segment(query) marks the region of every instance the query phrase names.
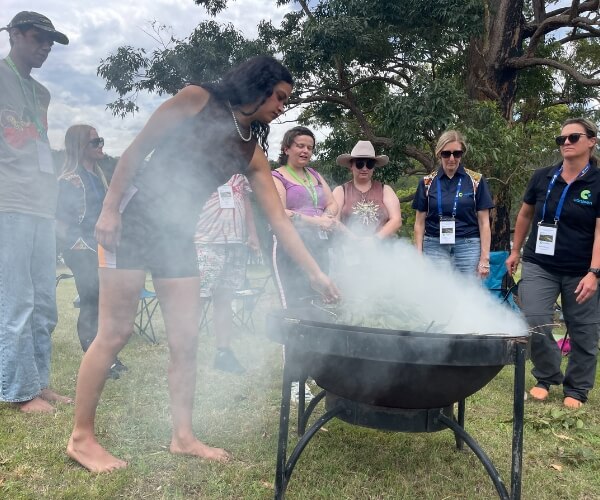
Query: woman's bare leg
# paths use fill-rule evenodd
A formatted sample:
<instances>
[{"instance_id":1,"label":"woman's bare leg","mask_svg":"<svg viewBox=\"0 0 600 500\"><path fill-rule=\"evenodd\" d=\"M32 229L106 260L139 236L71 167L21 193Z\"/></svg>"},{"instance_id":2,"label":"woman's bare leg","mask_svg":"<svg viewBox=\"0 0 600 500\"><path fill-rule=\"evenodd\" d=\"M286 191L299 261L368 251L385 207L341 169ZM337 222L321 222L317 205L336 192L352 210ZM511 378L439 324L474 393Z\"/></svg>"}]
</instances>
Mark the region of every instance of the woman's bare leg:
<instances>
[{"instance_id":1,"label":"woman's bare leg","mask_svg":"<svg viewBox=\"0 0 600 500\"><path fill-rule=\"evenodd\" d=\"M99 269L100 283L99 319L97 336L83 357L78 376L76 390L74 428L67 447L67 454L86 468L93 472L106 472L125 467L127 463L111 455L97 441L94 430L96 409L105 383L107 373L116 356L131 336L141 288L145 280L145 271L109 269Z\"/></svg>"},{"instance_id":2,"label":"woman's bare leg","mask_svg":"<svg viewBox=\"0 0 600 500\"><path fill-rule=\"evenodd\" d=\"M210 447L199 441L193 433L192 416L195 394L197 370L196 364L198 340L198 326L200 318L200 278L178 278L176 279L156 279L154 283L166 328L170 353L168 374L171 412L173 424L172 439L169 450L176 454L186 454L219 461L228 461L229 455L223 449Z\"/></svg>"}]
</instances>

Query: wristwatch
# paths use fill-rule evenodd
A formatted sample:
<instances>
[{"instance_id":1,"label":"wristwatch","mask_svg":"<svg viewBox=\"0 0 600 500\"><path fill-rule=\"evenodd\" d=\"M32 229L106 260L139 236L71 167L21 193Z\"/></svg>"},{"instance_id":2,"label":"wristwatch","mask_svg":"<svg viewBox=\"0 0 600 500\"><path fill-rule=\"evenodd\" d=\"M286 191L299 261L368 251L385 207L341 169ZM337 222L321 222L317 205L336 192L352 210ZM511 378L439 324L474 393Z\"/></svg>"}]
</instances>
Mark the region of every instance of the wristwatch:
<instances>
[{"instance_id":1,"label":"wristwatch","mask_svg":"<svg viewBox=\"0 0 600 500\"><path fill-rule=\"evenodd\" d=\"M600 278L600 268L590 268L589 267L588 272L592 273L597 277L595 278Z\"/></svg>"}]
</instances>

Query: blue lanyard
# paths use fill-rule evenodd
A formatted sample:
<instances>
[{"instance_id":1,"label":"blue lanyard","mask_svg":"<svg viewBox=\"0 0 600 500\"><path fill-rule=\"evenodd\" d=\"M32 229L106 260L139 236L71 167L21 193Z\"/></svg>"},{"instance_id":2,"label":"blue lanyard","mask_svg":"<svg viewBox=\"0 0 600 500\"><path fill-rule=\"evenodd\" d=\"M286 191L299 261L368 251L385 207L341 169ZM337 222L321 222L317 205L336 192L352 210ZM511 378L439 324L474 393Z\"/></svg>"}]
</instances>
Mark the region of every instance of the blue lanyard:
<instances>
[{"instance_id":1,"label":"blue lanyard","mask_svg":"<svg viewBox=\"0 0 600 500\"><path fill-rule=\"evenodd\" d=\"M554 174L548 186L546 196L543 207L542 214L542 218L540 224L544 222L545 218L547 203L551 192L555 184L558 177L562 172L563 168L562 163L561 165ZM574 181L566 185L562 193L557 206L556 211L554 218L554 224L557 225L559 221L560 217L566 197L568 191L571 185ZM589 169L590 164L588 163L584 169L579 173L575 180L586 174Z\"/></svg>"},{"instance_id":2,"label":"blue lanyard","mask_svg":"<svg viewBox=\"0 0 600 500\"><path fill-rule=\"evenodd\" d=\"M442 203L441 183L439 177L439 176L436 177L437 185L437 196L438 214L441 220L443 216ZM459 179L453 205L452 214L453 219L456 217L458 200L460 196L462 181L462 175Z\"/></svg>"}]
</instances>

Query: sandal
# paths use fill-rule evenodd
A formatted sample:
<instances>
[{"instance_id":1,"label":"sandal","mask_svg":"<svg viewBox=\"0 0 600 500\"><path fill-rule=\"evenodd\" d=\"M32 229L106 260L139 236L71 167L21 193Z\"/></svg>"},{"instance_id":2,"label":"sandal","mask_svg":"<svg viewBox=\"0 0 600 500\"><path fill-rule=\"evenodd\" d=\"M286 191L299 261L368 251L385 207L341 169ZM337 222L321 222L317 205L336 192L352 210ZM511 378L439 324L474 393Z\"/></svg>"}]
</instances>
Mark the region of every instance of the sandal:
<instances>
[{"instance_id":1,"label":"sandal","mask_svg":"<svg viewBox=\"0 0 600 500\"><path fill-rule=\"evenodd\" d=\"M542 401L546 400L549 394L549 390L544 387L538 386L534 386L529 392L529 393L533 399L538 401Z\"/></svg>"},{"instance_id":2,"label":"sandal","mask_svg":"<svg viewBox=\"0 0 600 500\"><path fill-rule=\"evenodd\" d=\"M563 403L565 407L572 409L578 409L582 407L584 403L581 401L572 397L568 396L566 398L565 396Z\"/></svg>"}]
</instances>

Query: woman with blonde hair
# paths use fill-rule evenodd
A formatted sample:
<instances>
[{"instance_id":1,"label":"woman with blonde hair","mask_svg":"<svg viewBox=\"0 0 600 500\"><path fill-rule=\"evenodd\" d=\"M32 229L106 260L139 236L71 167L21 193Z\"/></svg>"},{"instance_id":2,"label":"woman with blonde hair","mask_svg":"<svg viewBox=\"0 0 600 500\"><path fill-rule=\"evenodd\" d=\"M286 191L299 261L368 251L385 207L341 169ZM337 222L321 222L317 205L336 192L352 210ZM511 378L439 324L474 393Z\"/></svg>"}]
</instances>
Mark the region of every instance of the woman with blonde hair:
<instances>
[{"instance_id":1,"label":"woman with blonde hair","mask_svg":"<svg viewBox=\"0 0 600 500\"><path fill-rule=\"evenodd\" d=\"M104 158L103 148L104 139L98 136L96 129L89 125L80 124L69 127L65 136L65 148L66 156L62 174L59 179L59 192L57 210L57 236L58 250L62 253L65 263L72 271L79 296L79 315L77 323L77 332L82 349L85 353L96 336L98 325L98 309L99 289L97 244L94 233L94 229L101 210L107 187L107 181L97 162ZM109 371L110 378L119 378L119 371L126 369L117 359Z\"/></svg>"},{"instance_id":2,"label":"woman with blonde hair","mask_svg":"<svg viewBox=\"0 0 600 500\"><path fill-rule=\"evenodd\" d=\"M415 243L418 251L429 257L447 262L461 272L467 274L475 274L481 278L489 276L489 257L491 240L490 219L489 212L494 206L486 180L480 173L467 169L461 161L467 150L465 139L458 131L450 130L442 134L437 143L435 153L441 164L439 168L429 175L424 177L419 183L412 207L416 210L416 218L414 228Z\"/></svg>"}]
</instances>

